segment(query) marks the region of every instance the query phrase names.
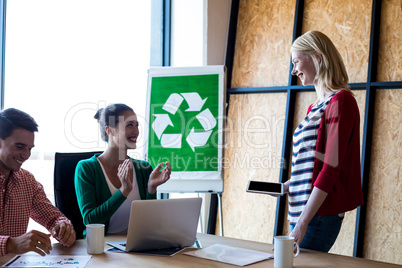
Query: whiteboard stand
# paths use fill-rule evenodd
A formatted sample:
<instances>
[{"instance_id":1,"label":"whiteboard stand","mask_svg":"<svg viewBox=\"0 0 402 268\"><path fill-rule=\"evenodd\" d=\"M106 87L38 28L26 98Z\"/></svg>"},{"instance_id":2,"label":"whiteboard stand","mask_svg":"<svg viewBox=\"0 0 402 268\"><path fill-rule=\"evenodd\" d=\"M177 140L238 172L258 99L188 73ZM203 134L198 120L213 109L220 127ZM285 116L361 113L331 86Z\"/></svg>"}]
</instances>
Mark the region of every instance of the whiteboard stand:
<instances>
[{"instance_id":1,"label":"whiteboard stand","mask_svg":"<svg viewBox=\"0 0 402 268\"><path fill-rule=\"evenodd\" d=\"M153 166L157 166L159 163L169 161L174 169L168 182L158 186L158 193L205 193L218 194L214 200L214 233L216 229L216 218L220 216L220 235L223 236L223 215L222 208L223 174L222 164L224 145L225 116L226 108L226 67L222 65L213 65L209 66L183 67L153 67L148 70L147 96L145 120L148 126L144 130L144 136L149 139L144 145L144 158ZM209 227L212 220L211 216L208 220Z\"/></svg>"},{"instance_id":2,"label":"whiteboard stand","mask_svg":"<svg viewBox=\"0 0 402 268\"><path fill-rule=\"evenodd\" d=\"M222 192L218 192L208 191L202 193L215 194L217 195L218 205L218 207L219 219L220 236L224 236L223 227L223 219L222 200ZM201 233L204 233L202 221L202 214L200 213L201 231ZM197 192L197 196L200 197L199 194L202 192ZM210 218L211 215L210 214L208 218ZM210 205L211 207L211 202Z\"/></svg>"},{"instance_id":3,"label":"whiteboard stand","mask_svg":"<svg viewBox=\"0 0 402 268\"><path fill-rule=\"evenodd\" d=\"M223 219L222 200L222 191L217 192L213 191L210 191L206 193L212 194L216 194L218 205L218 211L216 211L219 217L219 224L220 236L224 236L223 225ZM210 213L208 223L209 221L208 227L208 231L206 232L210 232L209 226L211 225L211 201L210 206ZM215 218L215 229L216 227L216 222L217 218ZM214 231L216 234L216 229Z\"/></svg>"},{"instance_id":4,"label":"whiteboard stand","mask_svg":"<svg viewBox=\"0 0 402 268\"><path fill-rule=\"evenodd\" d=\"M200 223L201 233L204 233L204 228L203 227L204 225L202 219L202 213L200 213L199 217L199 221L201 224ZM201 198L200 197L200 194L198 192L197 197Z\"/></svg>"},{"instance_id":5,"label":"whiteboard stand","mask_svg":"<svg viewBox=\"0 0 402 268\"><path fill-rule=\"evenodd\" d=\"M222 214L223 216L222 209L222 201L221 196L222 198L222 193L217 193L218 201L219 213L220 229L220 236L224 236L223 229L223 219Z\"/></svg>"},{"instance_id":6,"label":"whiteboard stand","mask_svg":"<svg viewBox=\"0 0 402 268\"><path fill-rule=\"evenodd\" d=\"M223 222L222 218L223 220L222 215L223 215L222 208L222 193L216 193L217 195L218 200L219 218L220 236L223 236ZM204 232L202 217L202 213L200 213L200 221L201 233L205 233ZM197 196L200 197L200 193L198 193Z\"/></svg>"},{"instance_id":7,"label":"whiteboard stand","mask_svg":"<svg viewBox=\"0 0 402 268\"><path fill-rule=\"evenodd\" d=\"M205 191L201 192L197 191L197 197L201 197L200 196L201 193L212 194L216 194L218 202L218 209L217 213L219 213L219 224L220 236L224 236L223 225L223 219L222 200L222 192L217 192L209 190L210 191ZM169 199L169 193L175 192L173 191L168 191L170 192L166 192L158 193L160 199ZM202 213L200 213L199 219L200 223L201 233L206 233L209 231L204 230L202 219ZM192 192L177 192L180 193L194 193L194 191ZM210 218L210 214L209 217L207 218ZM216 220L215 223L216 225Z\"/></svg>"}]
</instances>

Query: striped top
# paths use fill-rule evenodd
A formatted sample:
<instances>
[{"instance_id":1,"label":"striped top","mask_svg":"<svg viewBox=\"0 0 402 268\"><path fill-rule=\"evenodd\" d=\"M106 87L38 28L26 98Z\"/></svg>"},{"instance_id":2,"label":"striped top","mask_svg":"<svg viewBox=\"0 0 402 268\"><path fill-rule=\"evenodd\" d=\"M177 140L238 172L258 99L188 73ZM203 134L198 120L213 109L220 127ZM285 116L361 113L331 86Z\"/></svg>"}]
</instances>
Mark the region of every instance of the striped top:
<instances>
[{"instance_id":1,"label":"striped top","mask_svg":"<svg viewBox=\"0 0 402 268\"><path fill-rule=\"evenodd\" d=\"M317 135L322 116L328 103L335 94L331 94L328 98L312 107L312 109L296 129L293 135L293 142L292 165L288 199L289 203L288 219L291 224L296 224L301 214L304 209L312 191L312 179L315 156Z\"/></svg>"}]
</instances>

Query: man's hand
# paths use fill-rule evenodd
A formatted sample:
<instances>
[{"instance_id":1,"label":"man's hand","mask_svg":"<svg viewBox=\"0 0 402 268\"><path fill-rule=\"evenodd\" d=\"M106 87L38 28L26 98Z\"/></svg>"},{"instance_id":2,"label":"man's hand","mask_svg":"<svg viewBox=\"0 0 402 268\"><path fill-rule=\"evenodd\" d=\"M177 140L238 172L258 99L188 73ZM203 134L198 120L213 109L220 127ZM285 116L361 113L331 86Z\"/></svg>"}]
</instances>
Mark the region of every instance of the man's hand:
<instances>
[{"instance_id":1,"label":"man's hand","mask_svg":"<svg viewBox=\"0 0 402 268\"><path fill-rule=\"evenodd\" d=\"M50 234L46 234L35 230L33 230L21 236L17 237L10 237L7 241L6 249L7 253L23 254L30 251L34 251L42 256L49 254L52 249L50 238Z\"/></svg>"},{"instance_id":2,"label":"man's hand","mask_svg":"<svg viewBox=\"0 0 402 268\"><path fill-rule=\"evenodd\" d=\"M61 222L55 226L51 233L54 238L59 241L59 243L63 245L64 246L69 247L74 243L76 239L76 235L72 224L64 221Z\"/></svg>"}]
</instances>

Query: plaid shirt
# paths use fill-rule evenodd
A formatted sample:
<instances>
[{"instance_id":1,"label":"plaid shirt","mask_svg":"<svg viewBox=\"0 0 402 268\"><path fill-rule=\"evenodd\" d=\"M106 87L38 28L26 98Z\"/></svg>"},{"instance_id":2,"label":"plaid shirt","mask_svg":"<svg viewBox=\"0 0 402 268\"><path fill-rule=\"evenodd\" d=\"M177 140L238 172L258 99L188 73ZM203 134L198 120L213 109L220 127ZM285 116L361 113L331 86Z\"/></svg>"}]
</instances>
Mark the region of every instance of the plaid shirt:
<instances>
[{"instance_id":1,"label":"plaid shirt","mask_svg":"<svg viewBox=\"0 0 402 268\"><path fill-rule=\"evenodd\" d=\"M21 169L17 172L11 172L7 185L4 189L5 175L0 172L0 182L2 189L0 192L0 214L1 218L0 225L0 256L6 255L6 246L8 238L21 236L27 232L29 217L45 227L49 231L62 221L70 222L47 198L42 185L36 181L33 175L25 170Z\"/></svg>"}]
</instances>

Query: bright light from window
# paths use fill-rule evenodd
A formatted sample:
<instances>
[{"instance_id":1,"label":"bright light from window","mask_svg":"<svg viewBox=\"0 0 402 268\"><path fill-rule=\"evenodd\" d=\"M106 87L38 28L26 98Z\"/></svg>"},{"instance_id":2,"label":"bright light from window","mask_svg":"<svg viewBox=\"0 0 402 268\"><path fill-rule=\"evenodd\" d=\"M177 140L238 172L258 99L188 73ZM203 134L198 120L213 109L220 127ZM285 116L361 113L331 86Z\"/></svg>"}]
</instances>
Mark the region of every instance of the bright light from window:
<instances>
[{"instance_id":1,"label":"bright light from window","mask_svg":"<svg viewBox=\"0 0 402 268\"><path fill-rule=\"evenodd\" d=\"M204 62L204 31L205 29L203 20L205 15L204 6L206 2L202 0L194 0L190 1L186 0L172 0L171 17L171 66L179 67L190 66L202 66Z\"/></svg>"},{"instance_id":2,"label":"bright light from window","mask_svg":"<svg viewBox=\"0 0 402 268\"><path fill-rule=\"evenodd\" d=\"M130 106L137 112L142 130L145 126L144 121L147 79L150 55L150 1L117 0L113 1L97 0L58 0L14 0L7 3L5 74L5 108L14 107L29 113L39 124L39 132L36 136L35 147L31 159L24 164L23 168L31 171L44 186L50 198L53 194L54 152L92 151L105 149L105 145L100 139L98 124L93 117L97 109L112 103L122 102ZM141 134L137 148L131 155L136 158L142 158L142 144L144 140Z\"/></svg>"}]
</instances>

